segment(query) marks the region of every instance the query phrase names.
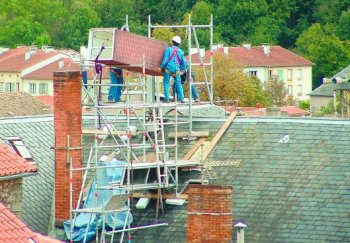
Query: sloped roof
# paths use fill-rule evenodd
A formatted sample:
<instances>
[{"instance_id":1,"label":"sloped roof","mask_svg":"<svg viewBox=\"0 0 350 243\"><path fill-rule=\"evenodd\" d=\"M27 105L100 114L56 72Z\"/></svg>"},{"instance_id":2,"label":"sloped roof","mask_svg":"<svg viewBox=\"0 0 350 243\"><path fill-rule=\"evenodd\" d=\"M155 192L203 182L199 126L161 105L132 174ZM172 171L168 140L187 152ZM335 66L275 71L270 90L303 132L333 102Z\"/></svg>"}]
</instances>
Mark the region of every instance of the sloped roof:
<instances>
[{"instance_id":1,"label":"sloped roof","mask_svg":"<svg viewBox=\"0 0 350 243\"><path fill-rule=\"evenodd\" d=\"M58 71L80 71L81 69L80 64L78 63L72 62L74 61L70 58L64 58L60 60L52 63L41 68L28 74L23 76L22 79L43 80L52 80L53 78L53 72ZM92 80L96 74L95 69L92 67L87 70L89 80ZM108 70L104 65L102 76L104 79L109 78L109 74ZM63 61L63 64L60 68L60 61Z\"/></svg>"},{"instance_id":2,"label":"sloped roof","mask_svg":"<svg viewBox=\"0 0 350 243\"><path fill-rule=\"evenodd\" d=\"M312 96L320 96L329 97L333 97L334 93L334 89L335 90L337 89L337 85L333 83L325 83L313 90L309 95Z\"/></svg>"},{"instance_id":3,"label":"sloped roof","mask_svg":"<svg viewBox=\"0 0 350 243\"><path fill-rule=\"evenodd\" d=\"M199 105L196 104L192 105L192 116L195 117L214 117L218 118L221 117L225 117L227 113L225 109L219 106L209 104L205 104ZM178 113L184 117L188 117L190 113L189 112L189 106L181 106L177 108ZM167 114L173 114L175 110L173 108L170 108L164 112Z\"/></svg>"},{"instance_id":4,"label":"sloped roof","mask_svg":"<svg viewBox=\"0 0 350 243\"><path fill-rule=\"evenodd\" d=\"M347 149L350 145L349 133L350 129L350 121L304 118L249 118L237 117L231 125L207 159L206 163L209 167L212 178L209 183L230 185L234 187L233 201L234 219L244 219L248 226L245 232L245 238L247 242L271 242L271 238L275 242L347 242L350 237L349 175L350 171L349 162L350 151ZM175 238L180 242L186 242L186 205L179 207L166 205L165 209L166 213L165 218L160 219L169 222L169 226L165 227L137 231L132 236L135 241L158 242L171 242ZM150 207L144 210L134 210L134 225L149 224L155 213L154 208ZM196 122L193 127L221 127L219 122ZM235 161L235 164L222 166L219 162ZM236 229L231 233L236 236Z\"/></svg>"},{"instance_id":5,"label":"sloped roof","mask_svg":"<svg viewBox=\"0 0 350 243\"><path fill-rule=\"evenodd\" d=\"M307 111L302 109L295 106L282 106L284 107L280 107L280 111L287 114L289 116L303 116L308 114L308 112Z\"/></svg>"},{"instance_id":6,"label":"sloped roof","mask_svg":"<svg viewBox=\"0 0 350 243\"><path fill-rule=\"evenodd\" d=\"M37 172L38 168L34 165L29 162L16 153L13 149L11 149L5 145L0 143L0 177L15 175L26 173L30 173Z\"/></svg>"},{"instance_id":7,"label":"sloped roof","mask_svg":"<svg viewBox=\"0 0 350 243\"><path fill-rule=\"evenodd\" d=\"M35 49L35 53L31 55L30 59L25 60L25 53L31 49L32 47L27 46L23 46L13 49L11 49L7 51L0 55L0 72L18 72L29 67L39 63L47 59L57 55L61 53L60 52L56 50L54 50L47 52L41 49Z\"/></svg>"},{"instance_id":8,"label":"sloped roof","mask_svg":"<svg viewBox=\"0 0 350 243\"><path fill-rule=\"evenodd\" d=\"M29 227L25 224L14 214L9 210L0 202L0 242L14 242L19 243L21 242L26 243L31 242L44 243L51 243L60 242L60 241L44 236L32 231Z\"/></svg>"},{"instance_id":9,"label":"sloped roof","mask_svg":"<svg viewBox=\"0 0 350 243\"><path fill-rule=\"evenodd\" d=\"M24 177L23 180L23 195L22 218L30 227L39 232L46 234L48 231L54 185L54 151L52 148L54 143L53 126L53 116L39 116L37 117L0 118L0 142L6 142L1 140L1 138L12 136L16 136L20 137L30 151L33 157L33 161L36 162L39 172L36 176Z\"/></svg>"},{"instance_id":10,"label":"sloped roof","mask_svg":"<svg viewBox=\"0 0 350 243\"><path fill-rule=\"evenodd\" d=\"M34 96L34 98L38 100L42 103L51 107L53 107L54 103L54 101L53 96L47 95L40 95L38 96Z\"/></svg>"},{"instance_id":11,"label":"sloped roof","mask_svg":"<svg viewBox=\"0 0 350 243\"><path fill-rule=\"evenodd\" d=\"M44 104L30 95L24 92L4 93L0 92L0 117L26 116L31 115L39 115L52 113L51 107Z\"/></svg>"},{"instance_id":12,"label":"sloped roof","mask_svg":"<svg viewBox=\"0 0 350 243\"><path fill-rule=\"evenodd\" d=\"M282 67L305 66L311 66L315 64L302 57L280 46L271 46L269 55L264 54L264 48L261 46L257 46L249 48L241 47L228 47L228 52L231 57L234 57L237 62L245 67ZM192 62L199 62L199 57L197 53L192 56ZM224 54L224 48L219 48L218 50L214 51L214 55L217 54ZM205 58L207 61L210 56L210 51L206 51Z\"/></svg>"}]
</instances>

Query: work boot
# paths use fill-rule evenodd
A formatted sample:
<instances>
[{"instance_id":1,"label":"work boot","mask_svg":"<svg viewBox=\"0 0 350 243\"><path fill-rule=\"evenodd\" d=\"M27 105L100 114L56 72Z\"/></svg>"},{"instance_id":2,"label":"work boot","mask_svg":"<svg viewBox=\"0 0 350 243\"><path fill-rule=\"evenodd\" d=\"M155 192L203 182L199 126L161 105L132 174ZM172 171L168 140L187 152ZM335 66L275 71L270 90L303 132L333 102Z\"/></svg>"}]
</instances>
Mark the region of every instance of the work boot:
<instances>
[{"instance_id":1,"label":"work boot","mask_svg":"<svg viewBox=\"0 0 350 243\"><path fill-rule=\"evenodd\" d=\"M200 99L198 98L194 100L196 101L194 102L199 103L200 101Z\"/></svg>"}]
</instances>

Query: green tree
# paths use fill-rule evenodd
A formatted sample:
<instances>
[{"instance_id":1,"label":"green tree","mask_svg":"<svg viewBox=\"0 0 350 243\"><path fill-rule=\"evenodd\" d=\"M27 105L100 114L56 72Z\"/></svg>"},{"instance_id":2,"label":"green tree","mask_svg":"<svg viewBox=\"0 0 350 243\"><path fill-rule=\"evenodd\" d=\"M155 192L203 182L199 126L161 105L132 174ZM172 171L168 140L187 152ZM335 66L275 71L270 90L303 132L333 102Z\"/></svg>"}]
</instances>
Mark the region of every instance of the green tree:
<instances>
[{"instance_id":1,"label":"green tree","mask_svg":"<svg viewBox=\"0 0 350 243\"><path fill-rule=\"evenodd\" d=\"M88 38L88 33L90 28L100 27L100 19L96 12L88 5L83 2L76 1L72 6L70 11L75 14L71 14L65 26L64 32L64 36L66 43L66 47L78 50L81 45L87 44Z\"/></svg>"},{"instance_id":2,"label":"green tree","mask_svg":"<svg viewBox=\"0 0 350 243\"><path fill-rule=\"evenodd\" d=\"M174 35L175 35L172 29L168 28L155 28L152 36L156 39L161 40L167 43L170 43Z\"/></svg>"},{"instance_id":3,"label":"green tree","mask_svg":"<svg viewBox=\"0 0 350 243\"><path fill-rule=\"evenodd\" d=\"M263 90L260 80L254 77L249 77L243 74L243 70L233 58L222 54L215 54L214 57L214 101L219 101L219 105L232 105L237 102L241 106L255 106L256 102L264 106L269 105L270 100L267 92ZM197 67L194 70L196 74L196 82L204 81L204 75L203 70ZM205 85L198 88L202 100L207 100L208 96ZM209 71L207 68L207 76L209 77Z\"/></svg>"},{"instance_id":4,"label":"green tree","mask_svg":"<svg viewBox=\"0 0 350 243\"><path fill-rule=\"evenodd\" d=\"M49 34L46 31L43 25L28 18L22 17L15 17L8 21L7 21L5 26L0 29L0 45L15 47L20 44L25 45L47 45L51 42Z\"/></svg>"},{"instance_id":5,"label":"green tree","mask_svg":"<svg viewBox=\"0 0 350 243\"><path fill-rule=\"evenodd\" d=\"M278 107L282 106L287 104L287 91L285 87L285 83L278 80L277 76L276 78L269 79L269 80L265 82L264 87L266 92L269 94L269 98L271 99L272 104Z\"/></svg>"},{"instance_id":6,"label":"green tree","mask_svg":"<svg viewBox=\"0 0 350 243\"><path fill-rule=\"evenodd\" d=\"M348 11L343 11L339 19L338 30L339 35L340 39L345 40L350 40L350 10L346 10Z\"/></svg>"},{"instance_id":7,"label":"green tree","mask_svg":"<svg viewBox=\"0 0 350 243\"><path fill-rule=\"evenodd\" d=\"M328 77L333 75L348 65L350 61L350 56L349 45L345 42L341 41L338 37L326 31L324 27L319 24L315 24L301 34L296 43L296 49L297 53L303 56L316 64L313 68L313 88L315 88L320 84L323 77Z\"/></svg>"}]
</instances>

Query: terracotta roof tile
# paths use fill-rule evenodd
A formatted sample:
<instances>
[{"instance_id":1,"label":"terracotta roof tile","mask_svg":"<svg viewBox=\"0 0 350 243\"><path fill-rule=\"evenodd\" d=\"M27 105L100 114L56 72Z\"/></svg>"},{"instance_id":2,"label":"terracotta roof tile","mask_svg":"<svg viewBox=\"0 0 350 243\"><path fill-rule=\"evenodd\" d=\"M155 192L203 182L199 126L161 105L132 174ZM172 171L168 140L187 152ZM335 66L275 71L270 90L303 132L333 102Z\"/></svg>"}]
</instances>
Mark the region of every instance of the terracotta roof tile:
<instances>
[{"instance_id":1,"label":"terracotta roof tile","mask_svg":"<svg viewBox=\"0 0 350 243\"><path fill-rule=\"evenodd\" d=\"M28 243L31 239L35 242L42 243L44 242L49 243L61 242L59 241L42 235L37 233L30 230L26 224L25 224L14 214L1 203L0 204L0 242L24 242Z\"/></svg>"},{"instance_id":2,"label":"terracotta roof tile","mask_svg":"<svg viewBox=\"0 0 350 243\"><path fill-rule=\"evenodd\" d=\"M25 53L31 49L31 47L25 46L23 47L19 47L15 49L11 49L7 51L0 55L0 71L3 72L18 72L29 67L41 62L47 59L57 55L61 53L57 50L53 50L48 52L41 49L35 49L35 53L32 54L30 58L26 60L25 57Z\"/></svg>"},{"instance_id":3,"label":"terracotta roof tile","mask_svg":"<svg viewBox=\"0 0 350 243\"><path fill-rule=\"evenodd\" d=\"M37 96L34 96L34 98L35 98L46 105L51 106L49 107L53 107L54 102L53 100L53 96L47 95L41 95Z\"/></svg>"},{"instance_id":4,"label":"terracotta roof tile","mask_svg":"<svg viewBox=\"0 0 350 243\"><path fill-rule=\"evenodd\" d=\"M13 175L25 173L36 172L38 171L38 168L34 165L30 163L26 160L17 154L16 152L5 145L4 144L0 144L0 177Z\"/></svg>"},{"instance_id":5,"label":"terracotta roof tile","mask_svg":"<svg viewBox=\"0 0 350 243\"><path fill-rule=\"evenodd\" d=\"M229 55L235 58L238 63L246 67L277 67L300 66L310 66L315 64L302 57L280 46L271 46L269 55L264 54L264 49L260 46L256 47L251 47L250 49L243 47L229 47L228 50ZM199 62L199 58L198 54L192 54L192 62ZM214 51L214 55L217 54L224 54L224 48L219 48L218 50ZM210 56L210 51L206 51L205 60L208 61Z\"/></svg>"},{"instance_id":6,"label":"terracotta roof tile","mask_svg":"<svg viewBox=\"0 0 350 243\"><path fill-rule=\"evenodd\" d=\"M58 71L81 71L80 64L76 63L75 64L71 58L62 58L64 59L60 60L64 62L62 63L59 61L54 62L28 74L23 76L22 79L26 79L47 80L52 80L53 78L53 72ZM92 68L88 70L88 80L92 80L96 73L94 69L95 68ZM107 68L103 67L103 78L109 78L109 74ZM60 64L63 64L61 68Z\"/></svg>"},{"instance_id":7,"label":"terracotta roof tile","mask_svg":"<svg viewBox=\"0 0 350 243\"><path fill-rule=\"evenodd\" d=\"M23 92L4 93L0 92L0 117L22 116L35 115L48 114L52 113L51 107L44 104L36 99L32 96L27 93Z\"/></svg>"},{"instance_id":8,"label":"terracotta roof tile","mask_svg":"<svg viewBox=\"0 0 350 243\"><path fill-rule=\"evenodd\" d=\"M282 106L284 107L280 107L280 111L286 113L290 116L302 116L308 114L308 112L307 111L297 107L293 106Z\"/></svg>"}]
</instances>

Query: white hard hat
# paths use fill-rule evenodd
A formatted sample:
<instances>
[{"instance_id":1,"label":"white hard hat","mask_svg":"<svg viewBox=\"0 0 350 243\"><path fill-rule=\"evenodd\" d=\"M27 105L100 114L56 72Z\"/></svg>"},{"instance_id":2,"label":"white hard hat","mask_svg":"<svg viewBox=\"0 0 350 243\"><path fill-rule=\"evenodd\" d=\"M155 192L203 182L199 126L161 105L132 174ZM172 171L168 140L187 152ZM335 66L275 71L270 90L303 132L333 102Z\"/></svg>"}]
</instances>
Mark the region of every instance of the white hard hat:
<instances>
[{"instance_id":1,"label":"white hard hat","mask_svg":"<svg viewBox=\"0 0 350 243\"><path fill-rule=\"evenodd\" d=\"M178 36L174 36L172 39L172 41L177 42L175 43L181 44L181 38Z\"/></svg>"}]
</instances>

